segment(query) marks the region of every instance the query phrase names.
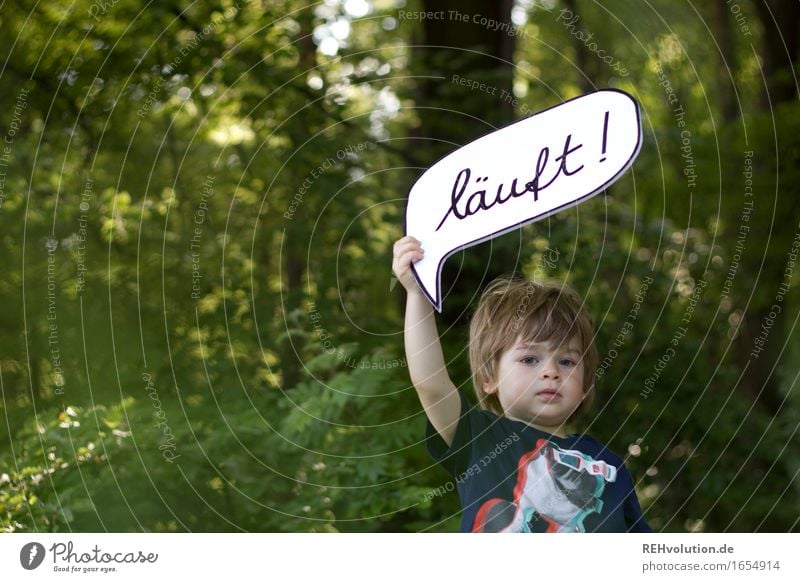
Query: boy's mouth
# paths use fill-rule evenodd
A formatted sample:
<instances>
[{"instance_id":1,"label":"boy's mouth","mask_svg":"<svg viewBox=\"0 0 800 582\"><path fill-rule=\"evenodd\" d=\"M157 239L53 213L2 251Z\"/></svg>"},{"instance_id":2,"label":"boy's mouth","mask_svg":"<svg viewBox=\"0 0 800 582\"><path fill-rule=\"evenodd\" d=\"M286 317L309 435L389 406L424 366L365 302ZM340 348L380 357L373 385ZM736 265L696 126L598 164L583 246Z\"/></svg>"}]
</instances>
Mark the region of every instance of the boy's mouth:
<instances>
[{"instance_id":1,"label":"boy's mouth","mask_svg":"<svg viewBox=\"0 0 800 582\"><path fill-rule=\"evenodd\" d=\"M561 397L557 389L544 389L537 392L535 396L550 400L555 399Z\"/></svg>"}]
</instances>

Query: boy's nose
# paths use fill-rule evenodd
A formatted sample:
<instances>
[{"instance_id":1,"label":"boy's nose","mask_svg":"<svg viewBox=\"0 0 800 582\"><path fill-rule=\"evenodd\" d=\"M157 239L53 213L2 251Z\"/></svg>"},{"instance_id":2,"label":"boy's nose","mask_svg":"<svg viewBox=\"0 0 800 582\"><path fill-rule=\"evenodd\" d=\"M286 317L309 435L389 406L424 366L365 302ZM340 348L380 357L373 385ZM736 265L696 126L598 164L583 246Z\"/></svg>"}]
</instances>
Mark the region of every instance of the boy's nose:
<instances>
[{"instance_id":1,"label":"boy's nose","mask_svg":"<svg viewBox=\"0 0 800 582\"><path fill-rule=\"evenodd\" d=\"M549 379L555 379L559 378L559 372L558 367L552 359L545 360L542 370L542 377Z\"/></svg>"}]
</instances>

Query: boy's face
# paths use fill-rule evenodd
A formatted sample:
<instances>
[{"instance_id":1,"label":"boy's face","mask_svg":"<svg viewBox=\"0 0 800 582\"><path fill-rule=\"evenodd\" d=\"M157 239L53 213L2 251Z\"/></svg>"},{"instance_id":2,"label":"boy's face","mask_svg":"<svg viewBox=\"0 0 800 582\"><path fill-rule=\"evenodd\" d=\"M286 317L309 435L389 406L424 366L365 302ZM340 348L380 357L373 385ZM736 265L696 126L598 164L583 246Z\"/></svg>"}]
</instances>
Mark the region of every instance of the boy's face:
<instances>
[{"instance_id":1,"label":"boy's face","mask_svg":"<svg viewBox=\"0 0 800 582\"><path fill-rule=\"evenodd\" d=\"M497 377L494 382L486 383L483 389L488 394L497 394L506 417L526 423L558 436L565 436L565 422L574 412L584 398L583 376L584 372L579 339L573 336L570 342L559 347L549 343L525 343L520 338L500 356Z\"/></svg>"}]
</instances>

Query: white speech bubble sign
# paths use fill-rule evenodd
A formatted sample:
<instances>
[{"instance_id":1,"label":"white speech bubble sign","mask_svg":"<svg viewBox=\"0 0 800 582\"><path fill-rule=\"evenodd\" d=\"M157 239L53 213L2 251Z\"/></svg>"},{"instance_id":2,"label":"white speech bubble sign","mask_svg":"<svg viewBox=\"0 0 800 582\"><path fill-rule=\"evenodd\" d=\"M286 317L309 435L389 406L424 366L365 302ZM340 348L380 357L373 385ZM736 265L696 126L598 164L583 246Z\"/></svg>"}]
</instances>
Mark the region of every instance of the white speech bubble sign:
<instances>
[{"instance_id":1,"label":"white speech bubble sign","mask_svg":"<svg viewBox=\"0 0 800 582\"><path fill-rule=\"evenodd\" d=\"M424 258L411 266L420 286L438 312L442 304L440 278L443 262L455 252L501 235L575 205L602 191L616 180L631 166L641 147L642 135L639 107L633 97L619 90L606 89L572 99L483 136L444 157L427 170L411 187L406 208L406 234L417 238L425 252Z\"/></svg>"}]
</instances>

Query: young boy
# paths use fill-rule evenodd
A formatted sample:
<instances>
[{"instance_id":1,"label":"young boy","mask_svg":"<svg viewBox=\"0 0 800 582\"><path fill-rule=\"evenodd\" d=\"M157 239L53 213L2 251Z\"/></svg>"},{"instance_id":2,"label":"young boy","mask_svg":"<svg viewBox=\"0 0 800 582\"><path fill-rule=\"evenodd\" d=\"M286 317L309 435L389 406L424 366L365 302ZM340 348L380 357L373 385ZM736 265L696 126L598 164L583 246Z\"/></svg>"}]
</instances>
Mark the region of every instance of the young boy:
<instances>
[{"instance_id":1,"label":"young boy","mask_svg":"<svg viewBox=\"0 0 800 582\"><path fill-rule=\"evenodd\" d=\"M568 433L567 425L590 405L594 395L594 376L599 357L593 344L594 326L575 291L566 287L513 279L496 279L484 292L471 322L469 354L474 386L480 409L470 406L448 376L430 303L417 284L409 265L425 255L418 240L407 236L394 244L393 271L408 293L405 320L405 347L411 379L427 416L427 451L456 481L463 511L461 530L479 532L651 532L643 517L631 477L621 458L589 435Z\"/></svg>"}]
</instances>

